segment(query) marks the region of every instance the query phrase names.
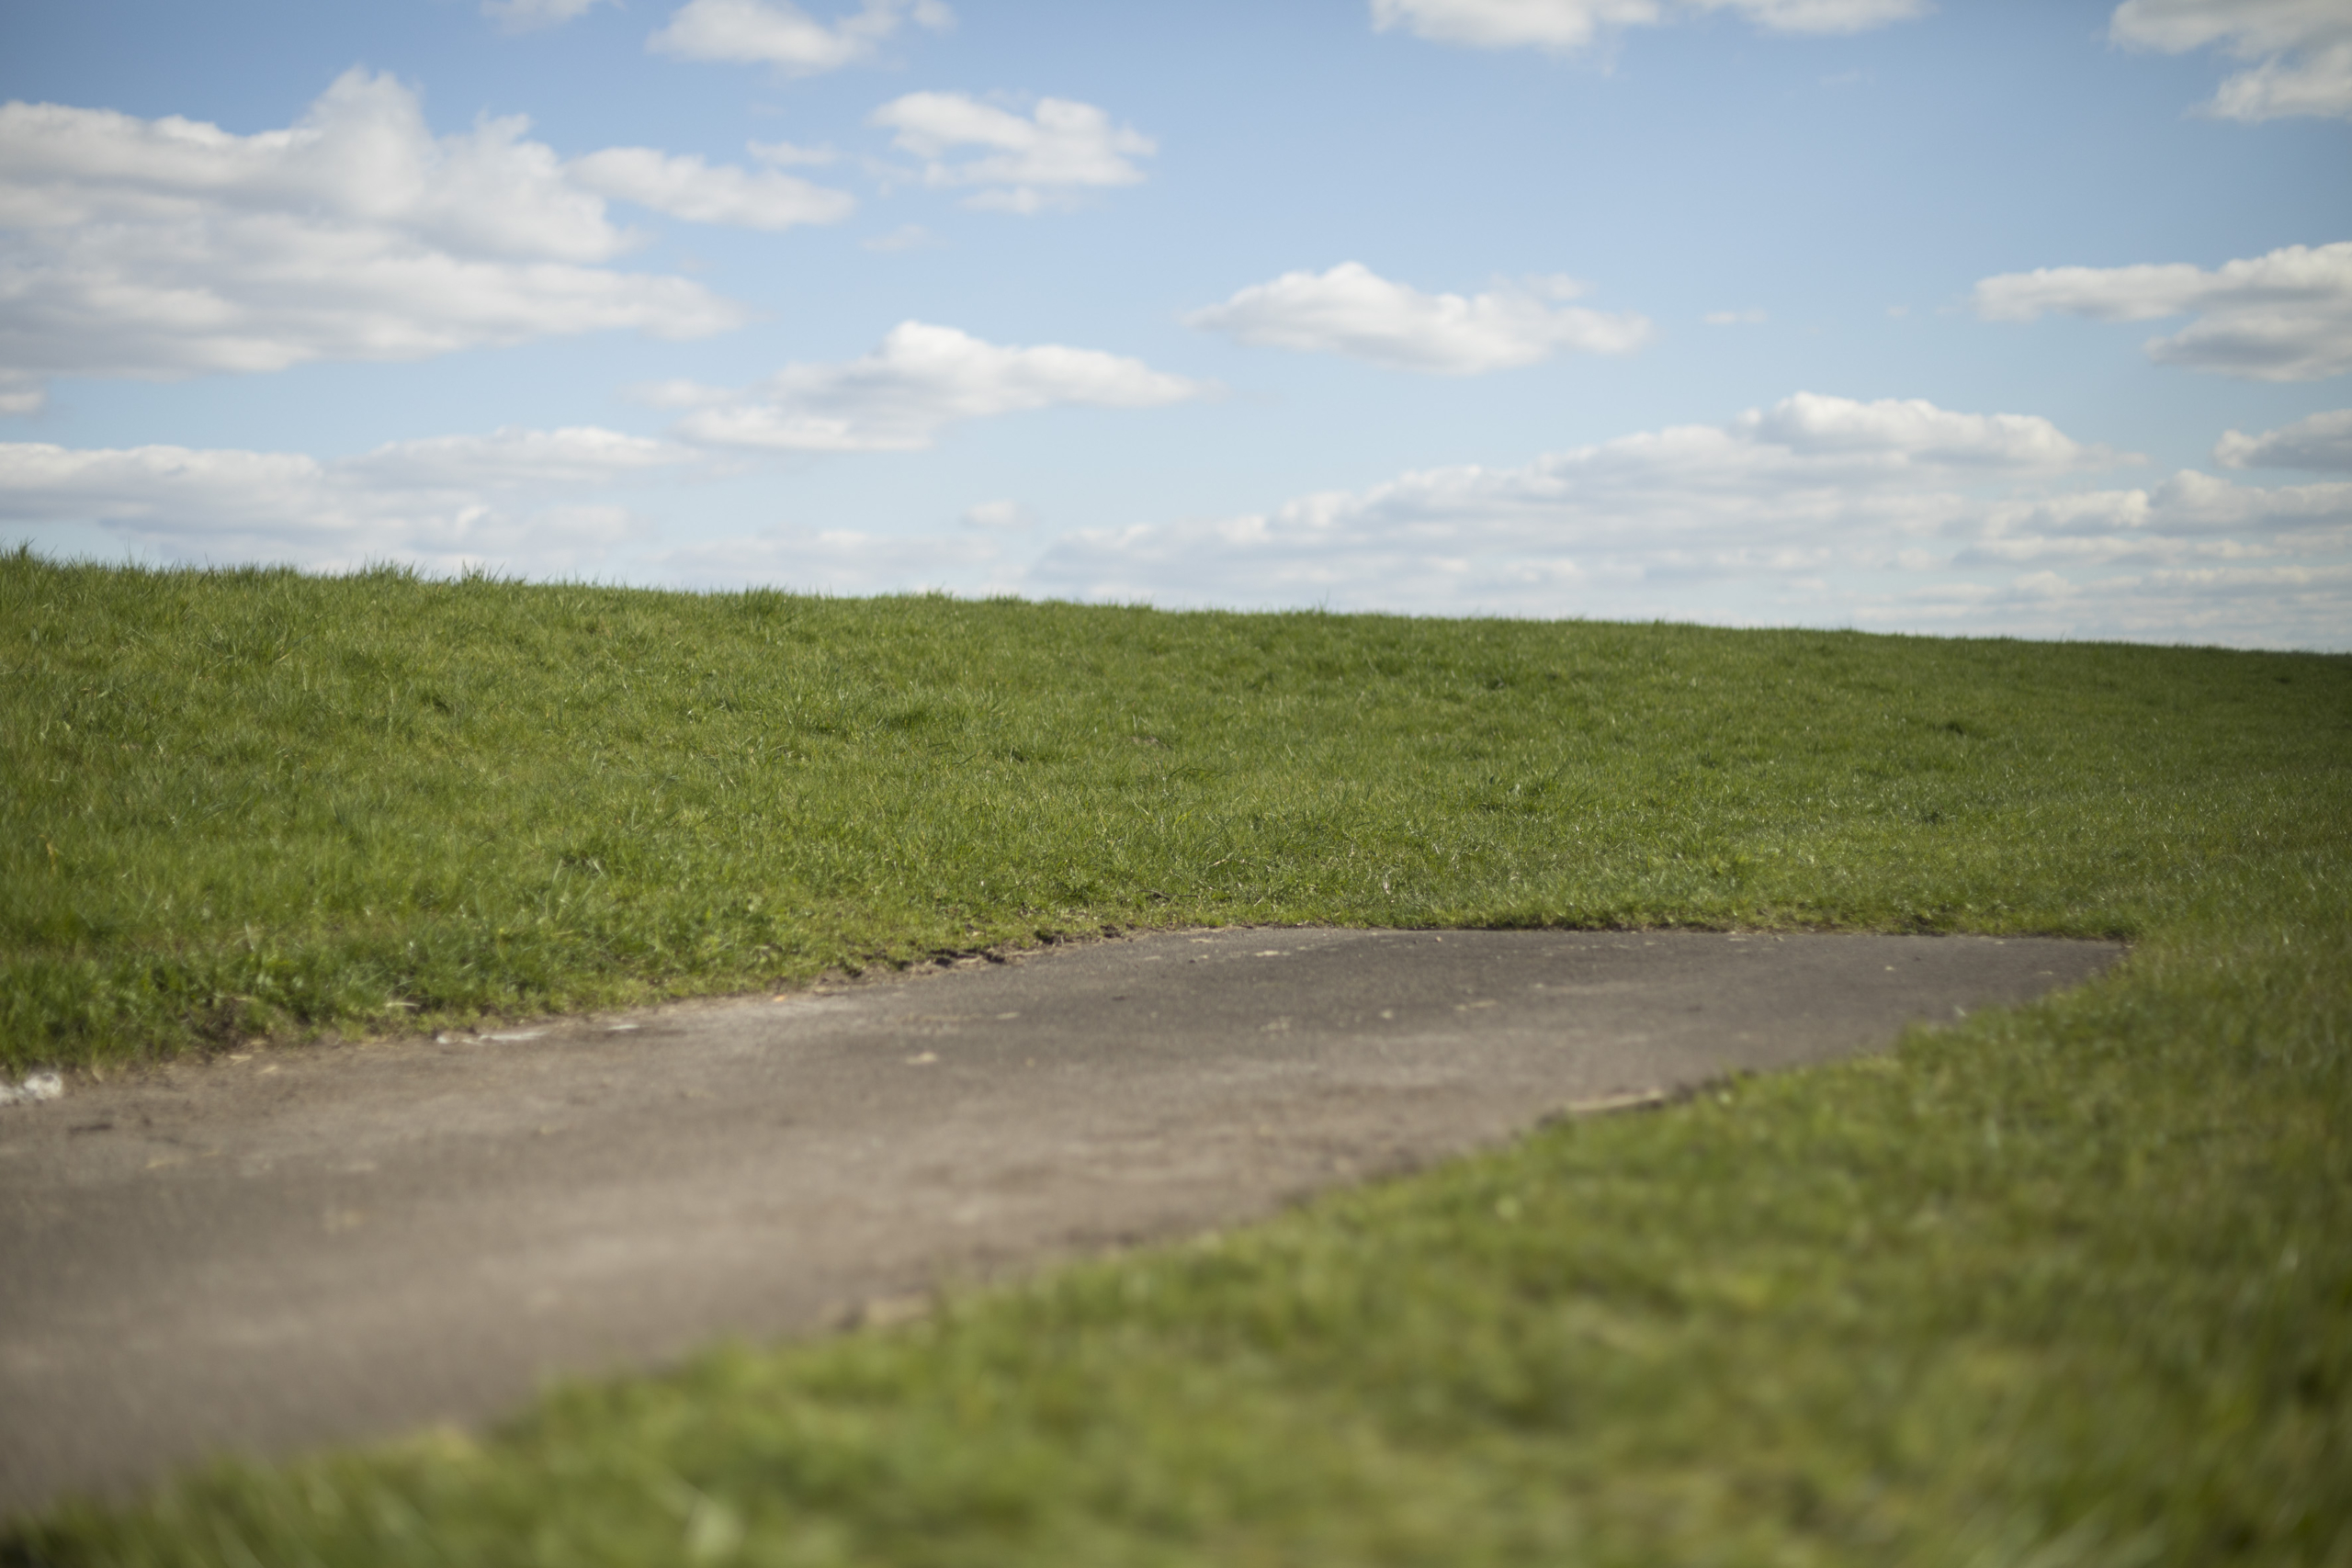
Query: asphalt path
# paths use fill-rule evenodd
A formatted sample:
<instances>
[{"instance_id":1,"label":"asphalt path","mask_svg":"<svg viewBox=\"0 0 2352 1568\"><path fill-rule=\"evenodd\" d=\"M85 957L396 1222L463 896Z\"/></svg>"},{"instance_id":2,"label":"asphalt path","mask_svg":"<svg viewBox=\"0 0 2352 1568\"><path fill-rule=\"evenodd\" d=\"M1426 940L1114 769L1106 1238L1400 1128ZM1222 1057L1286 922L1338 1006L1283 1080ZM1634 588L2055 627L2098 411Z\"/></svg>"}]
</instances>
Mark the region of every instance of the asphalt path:
<instances>
[{"instance_id":1,"label":"asphalt path","mask_svg":"<svg viewBox=\"0 0 2352 1568\"><path fill-rule=\"evenodd\" d=\"M1239 929L1139 936L779 998L734 998L417 1042L277 1051L74 1088L62 1100L0 1109L0 1515L28 1511L72 1492L119 1496L218 1450L271 1455L512 1411L547 1379L661 1364L717 1336L780 1337L902 1314L928 1291L1105 1247L1246 1221L1330 1184L1412 1168L1520 1133L1548 1115L1636 1104L1736 1070L1773 1070L1887 1047L1903 1027L2081 982L2121 955L2115 944L1984 938Z\"/></svg>"}]
</instances>

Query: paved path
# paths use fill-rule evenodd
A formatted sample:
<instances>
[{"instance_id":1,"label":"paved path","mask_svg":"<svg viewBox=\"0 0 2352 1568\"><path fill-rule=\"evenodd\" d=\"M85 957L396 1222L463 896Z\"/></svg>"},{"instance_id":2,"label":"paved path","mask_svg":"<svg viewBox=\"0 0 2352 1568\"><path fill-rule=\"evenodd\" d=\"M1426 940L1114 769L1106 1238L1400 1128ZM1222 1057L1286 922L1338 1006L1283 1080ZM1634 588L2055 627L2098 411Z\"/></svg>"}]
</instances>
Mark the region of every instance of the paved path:
<instances>
[{"instance_id":1,"label":"paved path","mask_svg":"<svg viewBox=\"0 0 2352 1568\"><path fill-rule=\"evenodd\" d=\"M1510 1134L1559 1110L1885 1046L1905 1021L2021 998L2087 977L2119 957L2113 944L1993 939L1242 929L1116 941L812 995L688 1005L448 1040L276 1053L77 1089L60 1102L0 1109L0 1515L78 1489L119 1494L220 1447L271 1453L511 1410L545 1377L659 1362L716 1335L804 1333L951 1279L981 1277L1058 1255L1248 1219L1330 1182L1406 1168Z\"/></svg>"}]
</instances>

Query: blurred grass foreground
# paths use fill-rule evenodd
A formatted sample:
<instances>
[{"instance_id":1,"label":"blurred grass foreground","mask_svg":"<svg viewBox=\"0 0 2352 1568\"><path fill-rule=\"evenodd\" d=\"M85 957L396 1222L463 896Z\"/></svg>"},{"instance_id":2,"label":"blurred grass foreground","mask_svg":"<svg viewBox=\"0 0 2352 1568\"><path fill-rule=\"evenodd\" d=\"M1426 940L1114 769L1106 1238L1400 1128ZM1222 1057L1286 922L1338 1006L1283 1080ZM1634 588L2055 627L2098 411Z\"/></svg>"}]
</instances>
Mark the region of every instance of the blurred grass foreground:
<instances>
[{"instance_id":1,"label":"blurred grass foreground","mask_svg":"<svg viewBox=\"0 0 2352 1568\"><path fill-rule=\"evenodd\" d=\"M2352 658L2209 649L1363 615L1190 614L1013 602L670 594L594 587L56 565L1 556L0 1064L102 1072L251 1040L367 1035L754 987L1113 928L1238 923L1834 929L2123 936L2131 959L2082 991L1912 1036L1886 1058L1736 1084L1662 1112L1554 1126L1502 1152L1322 1201L1269 1225L946 1299L920 1324L797 1347L716 1350L672 1375L557 1391L499 1432L193 1476L126 1510L69 1506L6 1538L0 1562L642 1563L2352 1563Z\"/></svg>"}]
</instances>

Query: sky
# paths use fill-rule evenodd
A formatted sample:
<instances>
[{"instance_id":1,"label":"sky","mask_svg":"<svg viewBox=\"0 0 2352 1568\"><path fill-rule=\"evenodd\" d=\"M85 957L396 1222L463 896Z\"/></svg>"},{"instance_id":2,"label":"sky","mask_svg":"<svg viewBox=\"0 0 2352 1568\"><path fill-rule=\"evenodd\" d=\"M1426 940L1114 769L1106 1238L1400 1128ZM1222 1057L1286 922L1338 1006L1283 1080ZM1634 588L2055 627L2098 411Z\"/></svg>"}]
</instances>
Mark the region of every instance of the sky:
<instances>
[{"instance_id":1,"label":"sky","mask_svg":"<svg viewBox=\"0 0 2352 1568\"><path fill-rule=\"evenodd\" d=\"M1566 617L2352 650L2352 3L2330 0L1333 0L1112 6L1050 0L0 0L0 540L52 557L342 570L376 563L624 584Z\"/></svg>"}]
</instances>

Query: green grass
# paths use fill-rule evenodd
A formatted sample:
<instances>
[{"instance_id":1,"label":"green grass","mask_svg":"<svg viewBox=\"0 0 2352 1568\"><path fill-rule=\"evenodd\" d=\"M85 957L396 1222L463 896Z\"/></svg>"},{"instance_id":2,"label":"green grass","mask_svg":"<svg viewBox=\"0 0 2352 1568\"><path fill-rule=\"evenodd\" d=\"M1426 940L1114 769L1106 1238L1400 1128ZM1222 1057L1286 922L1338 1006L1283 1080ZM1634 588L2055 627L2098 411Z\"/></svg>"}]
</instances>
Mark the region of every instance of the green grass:
<instances>
[{"instance_id":1,"label":"green grass","mask_svg":"<svg viewBox=\"0 0 2352 1568\"><path fill-rule=\"evenodd\" d=\"M1399 926L1690 923L2138 934L2230 894L2217 882L2340 847L2352 660L2197 650L1312 615L1255 616L926 599L837 601L259 572L160 573L51 565L25 554L1 561L0 1030L8 1065L77 1065L155 1056L265 1032L376 1032L806 980L820 972L1118 925L1321 920Z\"/></svg>"},{"instance_id":2,"label":"green grass","mask_svg":"<svg viewBox=\"0 0 2352 1568\"><path fill-rule=\"evenodd\" d=\"M788 1348L719 1350L667 1377L559 1390L498 1433L192 1476L132 1509L62 1508L0 1546L15 1562L791 1563L2352 1563L2352 659L2189 649L1309 615L1248 616L997 603L662 595L591 588L57 567L23 555L0 561L6 833L0 836L0 1035L12 1064L107 1065L273 1033L376 1031L750 986L1111 925L1316 920L1397 925L1690 924L2118 934L2137 944L2126 966L2082 991L1911 1038L1891 1057L1724 1088L1666 1111L1554 1127L1498 1154L1319 1202L1271 1225L948 1299L922 1324Z\"/></svg>"}]
</instances>

